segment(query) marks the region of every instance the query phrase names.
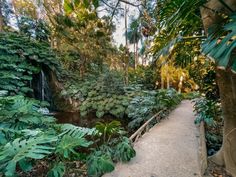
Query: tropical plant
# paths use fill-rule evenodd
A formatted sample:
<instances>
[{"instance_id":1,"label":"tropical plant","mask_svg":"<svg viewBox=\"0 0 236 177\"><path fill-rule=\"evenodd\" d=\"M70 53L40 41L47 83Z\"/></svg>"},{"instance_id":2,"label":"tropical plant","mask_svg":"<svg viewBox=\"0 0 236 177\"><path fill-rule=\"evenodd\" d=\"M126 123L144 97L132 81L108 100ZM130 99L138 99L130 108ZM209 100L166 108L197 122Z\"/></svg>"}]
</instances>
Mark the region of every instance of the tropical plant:
<instances>
[{"instance_id":1,"label":"tropical plant","mask_svg":"<svg viewBox=\"0 0 236 177\"><path fill-rule=\"evenodd\" d=\"M60 162L58 163L56 163L47 174L48 177L63 177L65 173L66 168L65 167L64 163Z\"/></svg>"},{"instance_id":2,"label":"tropical plant","mask_svg":"<svg viewBox=\"0 0 236 177\"><path fill-rule=\"evenodd\" d=\"M130 68L129 71L129 81L131 84L138 85L140 84L144 87L143 88L150 90L155 88L155 83L158 78L158 74L149 66L142 66L140 65L135 68L137 69Z\"/></svg>"},{"instance_id":3,"label":"tropical plant","mask_svg":"<svg viewBox=\"0 0 236 177\"><path fill-rule=\"evenodd\" d=\"M96 116L99 117L99 118L108 113L121 118L124 116L126 108L128 105L129 100L129 96L125 94L124 83L123 85L122 79L119 75L115 74L112 74L112 72L103 75L99 78L94 86L91 90L88 91L86 99L83 101L80 107L81 115L85 115L89 112L94 111L96 111Z\"/></svg>"},{"instance_id":4,"label":"tropical plant","mask_svg":"<svg viewBox=\"0 0 236 177\"><path fill-rule=\"evenodd\" d=\"M121 126L120 122L116 121L113 121L109 123L104 123L98 122L96 126L96 130L97 129L99 133L100 140L99 144L103 144L102 145L95 149L90 155L87 159L88 170L88 174L91 176L100 176L104 173L113 171L114 169L114 162L120 161L125 162L129 161L130 159L134 157L136 153L129 139L125 137L124 138L125 133L123 129L119 126Z\"/></svg>"},{"instance_id":5,"label":"tropical plant","mask_svg":"<svg viewBox=\"0 0 236 177\"><path fill-rule=\"evenodd\" d=\"M121 141L121 142L116 145L115 148L114 155L113 155L114 157L117 161L126 162L130 161L136 154L136 153L131 144L130 145L130 140L128 138L124 137Z\"/></svg>"},{"instance_id":6,"label":"tropical plant","mask_svg":"<svg viewBox=\"0 0 236 177\"><path fill-rule=\"evenodd\" d=\"M212 126L216 126L217 121L217 118L220 118L221 120L221 108L219 102L220 101L207 100L209 99L204 98L200 98L195 100L194 110L197 114L197 116L195 120L195 123L199 124L202 121L204 121L207 125Z\"/></svg>"},{"instance_id":7,"label":"tropical plant","mask_svg":"<svg viewBox=\"0 0 236 177\"><path fill-rule=\"evenodd\" d=\"M50 137L49 135L43 136L42 134L42 136L26 139L17 138L13 141L6 144L0 154L1 167L1 171L5 173L6 176L13 176L15 173L17 162L20 166L22 170L26 170L28 168L29 164L27 164L27 159L41 159L47 156L48 155L53 153L54 147L53 147L48 144L57 141L57 137L53 136Z\"/></svg>"},{"instance_id":8,"label":"tropical plant","mask_svg":"<svg viewBox=\"0 0 236 177\"><path fill-rule=\"evenodd\" d=\"M152 92L145 93L147 94L143 96L137 96L132 99L126 111L130 120L129 125L128 123L129 128L134 129L139 127L144 121L149 119L152 115L157 112L157 110L156 97L155 97L157 93L154 91Z\"/></svg>"},{"instance_id":9,"label":"tropical plant","mask_svg":"<svg viewBox=\"0 0 236 177\"><path fill-rule=\"evenodd\" d=\"M75 151L75 148L82 147L88 147L93 143L88 141L82 136L83 137L72 137L68 135L65 135L60 141L57 146L56 149L55 153L56 153L66 159L78 157L79 153ZM73 157L74 156L76 157Z\"/></svg>"},{"instance_id":10,"label":"tropical plant","mask_svg":"<svg viewBox=\"0 0 236 177\"><path fill-rule=\"evenodd\" d=\"M194 106L194 111L196 112L196 116L195 123L199 125L202 121L205 123L206 135L207 152L209 156L210 156L216 153L220 148L222 144L222 137L223 139L222 132L223 121L221 105L218 99L217 101L214 100L210 100L206 98L200 98L193 101L195 102Z\"/></svg>"},{"instance_id":11,"label":"tropical plant","mask_svg":"<svg viewBox=\"0 0 236 177\"><path fill-rule=\"evenodd\" d=\"M95 128L96 126L96 128L103 138L103 142L105 143L110 141L112 137L123 134L125 133L123 129L122 131L121 124L119 121L115 121L115 120L109 123L107 123L97 122Z\"/></svg>"},{"instance_id":12,"label":"tropical plant","mask_svg":"<svg viewBox=\"0 0 236 177\"><path fill-rule=\"evenodd\" d=\"M218 68L225 69L231 69L232 73L236 71L236 63L232 58L231 60L232 52L236 46L236 41L235 43L234 37L236 34L236 27L235 29L236 21L236 16L234 13L232 16L231 14L229 21L224 27L222 31L213 31L208 38L204 43L202 46L202 53L213 59L216 63Z\"/></svg>"},{"instance_id":13,"label":"tropical plant","mask_svg":"<svg viewBox=\"0 0 236 177\"><path fill-rule=\"evenodd\" d=\"M16 33L0 33L0 53L1 51L0 59L0 63L1 63L0 67L1 71L0 78L0 90L8 90L10 94L23 94L25 95L31 93L32 95L32 88L30 88L30 83L32 80L33 75L39 73L43 66L51 69L56 72L61 70L60 63L56 60L56 56L50 47L48 43L35 41L36 40L31 40L27 37Z\"/></svg>"},{"instance_id":14,"label":"tropical plant","mask_svg":"<svg viewBox=\"0 0 236 177\"><path fill-rule=\"evenodd\" d=\"M167 90L159 89L161 90L158 90L156 103L157 103L158 108L161 110L165 109L166 110L170 109L174 107L180 103L182 99L181 95L178 93L177 92L175 89L171 89Z\"/></svg>"},{"instance_id":15,"label":"tropical plant","mask_svg":"<svg viewBox=\"0 0 236 177\"><path fill-rule=\"evenodd\" d=\"M156 92L157 91L143 91L143 94L139 96L135 96L131 101L127 109L126 113L127 113L130 120L129 125L128 123L129 128L134 129L138 128L141 124L147 120L152 116L159 111L163 110L169 110L173 108L181 102L182 98L180 94L178 94L176 90L172 89L166 90L161 90L161 89Z\"/></svg>"},{"instance_id":16,"label":"tropical plant","mask_svg":"<svg viewBox=\"0 0 236 177\"><path fill-rule=\"evenodd\" d=\"M100 176L105 173L113 171L115 167L110 156L106 154L102 154L104 153L100 151L95 151L95 152L91 154L88 158L87 162L88 168L88 175L91 176L97 177Z\"/></svg>"}]
</instances>

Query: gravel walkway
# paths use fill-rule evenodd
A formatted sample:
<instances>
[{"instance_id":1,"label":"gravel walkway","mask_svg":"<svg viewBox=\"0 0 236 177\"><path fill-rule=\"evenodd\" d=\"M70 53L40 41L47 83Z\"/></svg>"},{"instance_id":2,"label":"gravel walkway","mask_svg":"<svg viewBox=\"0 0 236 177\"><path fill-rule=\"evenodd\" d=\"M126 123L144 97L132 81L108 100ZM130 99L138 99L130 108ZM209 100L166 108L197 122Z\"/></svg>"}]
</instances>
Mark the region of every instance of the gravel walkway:
<instances>
[{"instance_id":1,"label":"gravel walkway","mask_svg":"<svg viewBox=\"0 0 236 177\"><path fill-rule=\"evenodd\" d=\"M117 164L115 171L109 174L104 175L104 177L196 177L200 176L200 170L198 158L198 140L199 134L198 130L194 124L194 115L192 105L190 101L183 101L169 116L166 120L164 120L159 124L154 127L140 139L138 141L134 146L136 151L136 157L129 162L125 164Z\"/></svg>"}]
</instances>

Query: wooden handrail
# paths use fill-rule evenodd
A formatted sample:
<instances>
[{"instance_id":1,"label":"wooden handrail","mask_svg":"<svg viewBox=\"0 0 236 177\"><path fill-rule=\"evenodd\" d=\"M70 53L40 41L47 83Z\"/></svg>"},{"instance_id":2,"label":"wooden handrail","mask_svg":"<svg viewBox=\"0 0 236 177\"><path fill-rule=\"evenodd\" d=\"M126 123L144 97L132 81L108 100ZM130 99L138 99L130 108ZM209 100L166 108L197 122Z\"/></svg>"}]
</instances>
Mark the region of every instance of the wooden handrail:
<instances>
[{"instance_id":1,"label":"wooden handrail","mask_svg":"<svg viewBox=\"0 0 236 177\"><path fill-rule=\"evenodd\" d=\"M167 110L162 110L160 111L153 116L142 125L135 133L131 135L129 139L133 142L136 142L142 134L145 129L146 132L149 131L150 128L149 123L153 121L155 119L158 121L156 122L160 121L160 113L164 112L165 111Z\"/></svg>"}]
</instances>

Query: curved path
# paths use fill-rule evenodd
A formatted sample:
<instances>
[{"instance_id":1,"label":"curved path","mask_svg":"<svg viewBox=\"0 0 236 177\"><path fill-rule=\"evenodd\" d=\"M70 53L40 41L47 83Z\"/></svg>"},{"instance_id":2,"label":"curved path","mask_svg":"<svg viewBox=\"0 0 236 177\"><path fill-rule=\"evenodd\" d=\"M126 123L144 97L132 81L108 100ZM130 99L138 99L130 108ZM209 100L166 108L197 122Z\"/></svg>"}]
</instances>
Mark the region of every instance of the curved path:
<instances>
[{"instance_id":1,"label":"curved path","mask_svg":"<svg viewBox=\"0 0 236 177\"><path fill-rule=\"evenodd\" d=\"M117 164L115 171L109 174L104 175L104 177L193 177L200 176L200 167L198 157L198 140L199 134L198 130L194 124L194 115L192 105L190 101L183 101L168 117L159 124L155 126L147 133L135 143L134 147L136 151L136 157L129 162L125 164Z\"/></svg>"}]
</instances>

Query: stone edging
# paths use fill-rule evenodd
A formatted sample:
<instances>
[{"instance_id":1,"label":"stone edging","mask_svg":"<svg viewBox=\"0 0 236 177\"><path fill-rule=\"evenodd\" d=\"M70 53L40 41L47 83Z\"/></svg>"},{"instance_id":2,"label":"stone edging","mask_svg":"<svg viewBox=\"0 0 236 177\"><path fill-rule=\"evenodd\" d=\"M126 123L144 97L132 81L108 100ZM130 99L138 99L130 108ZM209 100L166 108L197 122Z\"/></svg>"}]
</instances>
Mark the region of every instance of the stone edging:
<instances>
[{"instance_id":1,"label":"stone edging","mask_svg":"<svg viewBox=\"0 0 236 177\"><path fill-rule=\"evenodd\" d=\"M208 166L207 157L207 150L206 146L205 131L204 122L202 121L198 127L199 129L199 141L198 139L199 147L199 162L200 166L201 176L204 176L204 174Z\"/></svg>"}]
</instances>

